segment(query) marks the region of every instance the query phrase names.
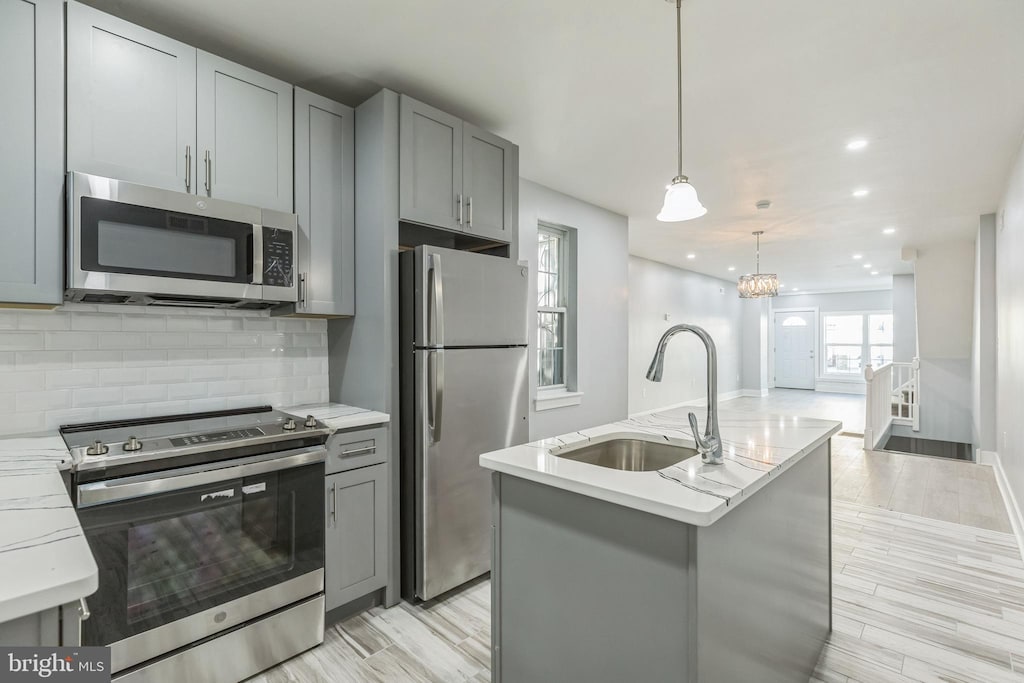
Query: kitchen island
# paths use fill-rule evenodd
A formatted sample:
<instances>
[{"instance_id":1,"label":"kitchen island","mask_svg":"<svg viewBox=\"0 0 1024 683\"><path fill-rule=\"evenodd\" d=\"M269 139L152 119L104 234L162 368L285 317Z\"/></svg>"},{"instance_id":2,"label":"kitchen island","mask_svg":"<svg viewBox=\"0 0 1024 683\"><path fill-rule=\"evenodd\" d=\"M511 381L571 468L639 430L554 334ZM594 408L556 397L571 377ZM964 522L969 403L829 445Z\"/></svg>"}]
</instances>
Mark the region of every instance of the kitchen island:
<instances>
[{"instance_id":1,"label":"kitchen island","mask_svg":"<svg viewBox=\"0 0 1024 683\"><path fill-rule=\"evenodd\" d=\"M724 464L705 465L697 455L650 471L624 471L585 462L595 447L638 442L650 452L695 447L683 409L655 413L480 456L480 464L494 472L493 645L493 677L503 683L556 680L566 682L790 683L809 679L831 626L830 509L830 437L840 430L841 422L729 412L720 414Z\"/></svg>"}]
</instances>

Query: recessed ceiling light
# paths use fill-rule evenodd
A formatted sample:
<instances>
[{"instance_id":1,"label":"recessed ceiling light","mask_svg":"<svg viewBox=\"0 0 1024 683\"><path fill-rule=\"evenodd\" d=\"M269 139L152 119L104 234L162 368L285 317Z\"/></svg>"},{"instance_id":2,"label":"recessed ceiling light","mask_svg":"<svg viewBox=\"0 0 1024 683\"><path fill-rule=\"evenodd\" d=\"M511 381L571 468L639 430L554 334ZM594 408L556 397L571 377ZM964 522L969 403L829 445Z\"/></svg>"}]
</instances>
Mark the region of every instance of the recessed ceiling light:
<instances>
[{"instance_id":1,"label":"recessed ceiling light","mask_svg":"<svg viewBox=\"0 0 1024 683\"><path fill-rule=\"evenodd\" d=\"M880 273L877 271L871 271L871 275L877 275Z\"/></svg>"},{"instance_id":2,"label":"recessed ceiling light","mask_svg":"<svg viewBox=\"0 0 1024 683\"><path fill-rule=\"evenodd\" d=\"M858 253L857 254L853 254L852 258L855 260L859 260L863 258L863 255Z\"/></svg>"},{"instance_id":3,"label":"recessed ceiling light","mask_svg":"<svg viewBox=\"0 0 1024 683\"><path fill-rule=\"evenodd\" d=\"M849 141L846 146L846 150L855 151L863 149L868 145L868 140L861 138L857 138Z\"/></svg>"},{"instance_id":4,"label":"recessed ceiling light","mask_svg":"<svg viewBox=\"0 0 1024 683\"><path fill-rule=\"evenodd\" d=\"M799 289L798 287L795 287L791 289L795 292L800 290Z\"/></svg>"},{"instance_id":5,"label":"recessed ceiling light","mask_svg":"<svg viewBox=\"0 0 1024 683\"><path fill-rule=\"evenodd\" d=\"M688 253L686 256L687 259L694 259L696 258L696 254L694 253Z\"/></svg>"},{"instance_id":6,"label":"recessed ceiling light","mask_svg":"<svg viewBox=\"0 0 1024 683\"><path fill-rule=\"evenodd\" d=\"M888 227L882 230L883 234L890 235L894 234L896 232L896 228L894 227Z\"/></svg>"},{"instance_id":7,"label":"recessed ceiling light","mask_svg":"<svg viewBox=\"0 0 1024 683\"><path fill-rule=\"evenodd\" d=\"M727 270L731 272L736 270L736 267L734 266L729 266Z\"/></svg>"},{"instance_id":8,"label":"recessed ceiling light","mask_svg":"<svg viewBox=\"0 0 1024 683\"><path fill-rule=\"evenodd\" d=\"M863 268L868 269L872 268L872 264L868 263L864 263L866 264L863 264Z\"/></svg>"},{"instance_id":9,"label":"recessed ceiling light","mask_svg":"<svg viewBox=\"0 0 1024 683\"><path fill-rule=\"evenodd\" d=\"M860 188L853 190L852 195L857 198L862 198L866 196L870 193L870 190L866 188Z\"/></svg>"},{"instance_id":10,"label":"recessed ceiling light","mask_svg":"<svg viewBox=\"0 0 1024 683\"><path fill-rule=\"evenodd\" d=\"M787 286L784 284L780 284L779 286L780 288L784 288Z\"/></svg>"}]
</instances>

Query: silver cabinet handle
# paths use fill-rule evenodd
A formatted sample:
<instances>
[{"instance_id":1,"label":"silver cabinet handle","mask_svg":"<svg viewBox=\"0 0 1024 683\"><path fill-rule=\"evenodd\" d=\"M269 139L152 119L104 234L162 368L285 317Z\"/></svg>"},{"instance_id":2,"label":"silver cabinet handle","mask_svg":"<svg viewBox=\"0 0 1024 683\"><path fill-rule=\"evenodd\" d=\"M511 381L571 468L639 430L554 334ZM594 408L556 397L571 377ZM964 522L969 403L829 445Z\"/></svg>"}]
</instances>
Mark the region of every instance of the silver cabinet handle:
<instances>
[{"instance_id":1,"label":"silver cabinet handle","mask_svg":"<svg viewBox=\"0 0 1024 683\"><path fill-rule=\"evenodd\" d=\"M92 616L85 598L84 597L79 599L79 605L80 621L86 621Z\"/></svg>"},{"instance_id":2,"label":"silver cabinet handle","mask_svg":"<svg viewBox=\"0 0 1024 683\"><path fill-rule=\"evenodd\" d=\"M376 452L376 446L369 446L340 452L339 457L351 457L359 455L371 454Z\"/></svg>"},{"instance_id":3,"label":"silver cabinet handle","mask_svg":"<svg viewBox=\"0 0 1024 683\"><path fill-rule=\"evenodd\" d=\"M186 163L185 176L186 192L191 192L191 145L186 145L185 159Z\"/></svg>"},{"instance_id":4,"label":"silver cabinet handle","mask_svg":"<svg viewBox=\"0 0 1024 683\"><path fill-rule=\"evenodd\" d=\"M461 193L457 195L457 221L460 226L463 222L463 197Z\"/></svg>"},{"instance_id":5,"label":"silver cabinet handle","mask_svg":"<svg viewBox=\"0 0 1024 683\"><path fill-rule=\"evenodd\" d=\"M204 158L205 170L205 189L209 196L211 194L212 158L210 151L206 149Z\"/></svg>"},{"instance_id":6,"label":"silver cabinet handle","mask_svg":"<svg viewBox=\"0 0 1024 683\"><path fill-rule=\"evenodd\" d=\"M331 490L331 497L330 514L332 527L337 525L337 485L332 483Z\"/></svg>"},{"instance_id":7,"label":"silver cabinet handle","mask_svg":"<svg viewBox=\"0 0 1024 683\"><path fill-rule=\"evenodd\" d=\"M472 197L471 196L467 198L468 227L472 227L473 223Z\"/></svg>"},{"instance_id":8,"label":"silver cabinet handle","mask_svg":"<svg viewBox=\"0 0 1024 683\"><path fill-rule=\"evenodd\" d=\"M307 273L300 273L298 281L298 308L304 310L306 309L307 287Z\"/></svg>"}]
</instances>

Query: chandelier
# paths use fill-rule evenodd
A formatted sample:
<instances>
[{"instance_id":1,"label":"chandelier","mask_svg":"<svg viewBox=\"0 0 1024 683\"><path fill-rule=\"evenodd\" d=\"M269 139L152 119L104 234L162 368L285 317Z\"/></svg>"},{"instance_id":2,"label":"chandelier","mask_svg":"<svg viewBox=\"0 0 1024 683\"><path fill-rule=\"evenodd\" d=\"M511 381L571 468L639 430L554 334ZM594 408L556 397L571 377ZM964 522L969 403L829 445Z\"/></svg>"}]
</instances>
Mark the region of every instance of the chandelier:
<instances>
[{"instance_id":1,"label":"chandelier","mask_svg":"<svg viewBox=\"0 0 1024 683\"><path fill-rule=\"evenodd\" d=\"M756 272L753 274L741 275L737 287L740 298L757 298L778 296L779 284L777 275L768 273L762 274L759 270L759 240L764 231L756 231L752 233L756 239Z\"/></svg>"}]
</instances>

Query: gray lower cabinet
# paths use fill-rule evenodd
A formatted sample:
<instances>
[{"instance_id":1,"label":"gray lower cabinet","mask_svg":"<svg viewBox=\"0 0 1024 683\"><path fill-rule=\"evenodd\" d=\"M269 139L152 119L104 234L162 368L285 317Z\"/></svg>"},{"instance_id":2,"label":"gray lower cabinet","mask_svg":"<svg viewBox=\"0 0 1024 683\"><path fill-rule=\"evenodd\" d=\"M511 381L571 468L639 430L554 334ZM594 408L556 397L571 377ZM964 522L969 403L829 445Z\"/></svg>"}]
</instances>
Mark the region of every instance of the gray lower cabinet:
<instances>
[{"instance_id":1,"label":"gray lower cabinet","mask_svg":"<svg viewBox=\"0 0 1024 683\"><path fill-rule=\"evenodd\" d=\"M326 609L331 610L385 586L387 582L387 465L380 464L330 475L325 478L326 496L325 575Z\"/></svg>"},{"instance_id":2,"label":"gray lower cabinet","mask_svg":"<svg viewBox=\"0 0 1024 683\"><path fill-rule=\"evenodd\" d=\"M89 616L85 601L66 604L5 622L0 623L0 646L51 647L73 647L81 644L81 622Z\"/></svg>"},{"instance_id":3,"label":"gray lower cabinet","mask_svg":"<svg viewBox=\"0 0 1024 683\"><path fill-rule=\"evenodd\" d=\"M0 251L0 303L59 304L62 298L63 178L63 61L63 6L59 0L0 0L0 91L5 94L0 112L0 205L3 209L3 247Z\"/></svg>"},{"instance_id":4,"label":"gray lower cabinet","mask_svg":"<svg viewBox=\"0 0 1024 683\"><path fill-rule=\"evenodd\" d=\"M196 133L196 48L75 2L67 2L67 103L67 170L84 172L177 191L195 191Z\"/></svg>"},{"instance_id":5,"label":"gray lower cabinet","mask_svg":"<svg viewBox=\"0 0 1024 683\"><path fill-rule=\"evenodd\" d=\"M289 212L293 212L293 100L292 85L208 53L198 50L196 64L196 111L199 172L197 176L198 194Z\"/></svg>"},{"instance_id":6,"label":"gray lower cabinet","mask_svg":"<svg viewBox=\"0 0 1024 683\"><path fill-rule=\"evenodd\" d=\"M346 106L301 89L295 89L294 115L295 193L295 211L298 217L298 255L301 268L299 275L299 301L285 312L318 316L353 316L355 312L354 110Z\"/></svg>"},{"instance_id":7,"label":"gray lower cabinet","mask_svg":"<svg viewBox=\"0 0 1024 683\"><path fill-rule=\"evenodd\" d=\"M491 240L510 242L517 230L518 210L518 147L510 142L442 111L402 95L400 114L399 150L400 216L402 220L468 233Z\"/></svg>"}]
</instances>

